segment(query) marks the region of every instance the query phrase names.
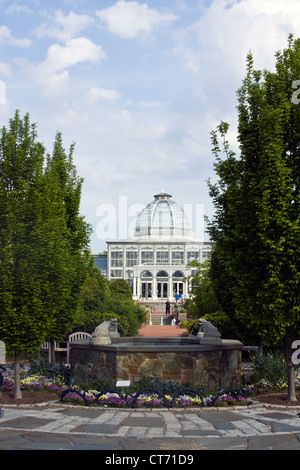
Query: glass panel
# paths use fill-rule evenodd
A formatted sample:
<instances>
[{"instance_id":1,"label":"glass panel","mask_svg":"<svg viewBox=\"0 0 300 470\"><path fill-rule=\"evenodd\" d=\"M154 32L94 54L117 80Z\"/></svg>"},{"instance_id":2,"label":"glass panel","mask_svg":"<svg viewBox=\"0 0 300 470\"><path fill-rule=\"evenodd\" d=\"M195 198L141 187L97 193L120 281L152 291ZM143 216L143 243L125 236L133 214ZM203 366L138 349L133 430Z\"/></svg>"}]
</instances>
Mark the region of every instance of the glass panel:
<instances>
[{"instance_id":1,"label":"glass panel","mask_svg":"<svg viewBox=\"0 0 300 470\"><path fill-rule=\"evenodd\" d=\"M184 253L182 252L173 252L172 255L172 264L176 265L180 265L184 264Z\"/></svg>"},{"instance_id":2,"label":"glass panel","mask_svg":"<svg viewBox=\"0 0 300 470\"><path fill-rule=\"evenodd\" d=\"M162 265L167 265L169 262L169 252L167 251L157 251L156 256L156 260L157 264Z\"/></svg>"},{"instance_id":3,"label":"glass panel","mask_svg":"<svg viewBox=\"0 0 300 470\"><path fill-rule=\"evenodd\" d=\"M111 272L111 278L122 278L123 272L121 269L112 269Z\"/></svg>"},{"instance_id":4,"label":"glass panel","mask_svg":"<svg viewBox=\"0 0 300 470\"><path fill-rule=\"evenodd\" d=\"M141 258L141 263L144 264L153 264L154 256L152 251L142 251Z\"/></svg>"},{"instance_id":5,"label":"glass panel","mask_svg":"<svg viewBox=\"0 0 300 470\"><path fill-rule=\"evenodd\" d=\"M203 251L202 254L202 260L203 262L209 258L211 253L208 251Z\"/></svg>"},{"instance_id":6,"label":"glass panel","mask_svg":"<svg viewBox=\"0 0 300 470\"><path fill-rule=\"evenodd\" d=\"M158 282L157 285L157 297L160 298L167 298L168 296L168 283L164 282Z\"/></svg>"},{"instance_id":7,"label":"glass panel","mask_svg":"<svg viewBox=\"0 0 300 470\"><path fill-rule=\"evenodd\" d=\"M111 252L111 267L122 267L123 265L123 252L121 251L117 251L115 252Z\"/></svg>"},{"instance_id":8,"label":"glass panel","mask_svg":"<svg viewBox=\"0 0 300 470\"><path fill-rule=\"evenodd\" d=\"M199 258L199 252L193 251L195 252L188 252L187 255L187 261L188 263L192 261L193 260L197 260L198 262Z\"/></svg>"},{"instance_id":9,"label":"glass panel","mask_svg":"<svg viewBox=\"0 0 300 470\"><path fill-rule=\"evenodd\" d=\"M126 255L126 266L129 267L134 266L138 264L138 253L136 252L127 252Z\"/></svg>"},{"instance_id":10,"label":"glass panel","mask_svg":"<svg viewBox=\"0 0 300 470\"><path fill-rule=\"evenodd\" d=\"M152 283L144 282L142 284L142 297L146 298L151 298L152 296Z\"/></svg>"}]
</instances>

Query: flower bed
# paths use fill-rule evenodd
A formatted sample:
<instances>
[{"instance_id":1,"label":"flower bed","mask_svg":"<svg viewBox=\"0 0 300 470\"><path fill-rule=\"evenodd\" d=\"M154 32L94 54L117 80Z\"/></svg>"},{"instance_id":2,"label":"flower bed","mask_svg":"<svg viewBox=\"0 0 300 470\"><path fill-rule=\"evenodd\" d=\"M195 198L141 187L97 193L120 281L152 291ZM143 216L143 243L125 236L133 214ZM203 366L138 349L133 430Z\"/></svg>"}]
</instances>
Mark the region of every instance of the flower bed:
<instances>
[{"instance_id":1,"label":"flower bed","mask_svg":"<svg viewBox=\"0 0 300 470\"><path fill-rule=\"evenodd\" d=\"M90 391L84 393L80 390L73 389L66 392L63 402L76 404L80 404L88 406L101 406L106 408L110 407L125 408L131 408L134 400L134 408L144 407L149 408L157 407L162 408L181 407L179 408L191 407L245 405L247 404L247 398L242 395L234 396L230 393L226 393L218 398L212 396L200 398L185 394L180 395L174 399L174 396L168 395L160 396L160 394L154 393L150 394L146 393L139 394L138 398L135 397L135 394L127 395L121 392L110 392L97 395L98 392Z\"/></svg>"},{"instance_id":2,"label":"flower bed","mask_svg":"<svg viewBox=\"0 0 300 470\"><path fill-rule=\"evenodd\" d=\"M248 405L248 398L253 398L271 391L282 391L287 389L287 385L285 381L280 381L276 384L272 384L265 380L260 381L260 383L249 385L240 389L228 391L223 391L216 395L203 396L198 390L178 388L171 393L165 393L146 390L128 393L124 390L83 390L77 387L70 387L66 385L62 377L51 378L40 375L31 375L29 369L22 369L20 384L22 391L28 391L52 393L54 398L60 398L61 402L87 406L97 406L107 408L117 407L118 408L140 407L149 408L158 407L162 408L179 407L210 407L214 406L219 407ZM3 392L13 391L14 387L14 371L11 369L7 369L3 374ZM296 386L300 391L300 382L299 377L296 380Z\"/></svg>"}]
</instances>

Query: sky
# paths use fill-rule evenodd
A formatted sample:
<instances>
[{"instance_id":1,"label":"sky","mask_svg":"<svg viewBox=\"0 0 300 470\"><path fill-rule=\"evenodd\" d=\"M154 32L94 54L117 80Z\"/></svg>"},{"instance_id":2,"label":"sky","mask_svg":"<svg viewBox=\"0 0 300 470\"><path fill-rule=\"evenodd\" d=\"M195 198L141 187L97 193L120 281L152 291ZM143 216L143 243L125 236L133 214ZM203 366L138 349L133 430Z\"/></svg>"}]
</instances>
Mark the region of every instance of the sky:
<instances>
[{"instance_id":1,"label":"sky","mask_svg":"<svg viewBox=\"0 0 300 470\"><path fill-rule=\"evenodd\" d=\"M230 124L228 137L232 149L238 153L237 138L237 92L246 73L246 56L251 50L256 69L274 70L275 52L286 48L289 33L300 36L300 0L82 0L0 0L0 126L6 126L17 110L23 115L29 113L31 122L37 124L38 138L51 154L56 133L61 132L66 152L75 141L74 162L79 176L83 178L81 213L93 229L90 246L92 254L99 253L106 249L106 241L132 237L136 213L153 200L153 196L163 190L173 196L173 200L185 208L189 217L193 236L207 241L209 236L205 232L204 215L213 218L214 208L208 190L208 180L215 181L214 160L211 150L210 132L223 120Z\"/></svg>"}]
</instances>

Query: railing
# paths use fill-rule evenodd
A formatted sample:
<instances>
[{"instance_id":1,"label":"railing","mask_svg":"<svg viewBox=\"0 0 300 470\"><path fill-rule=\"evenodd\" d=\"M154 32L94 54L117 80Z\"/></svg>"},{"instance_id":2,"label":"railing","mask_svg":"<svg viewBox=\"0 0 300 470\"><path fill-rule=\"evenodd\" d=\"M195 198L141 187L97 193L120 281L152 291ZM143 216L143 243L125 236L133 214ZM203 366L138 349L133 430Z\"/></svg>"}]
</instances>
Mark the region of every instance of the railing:
<instances>
[{"instance_id":1,"label":"railing","mask_svg":"<svg viewBox=\"0 0 300 470\"><path fill-rule=\"evenodd\" d=\"M92 398L86 392L73 387L64 390L60 397L60 402L63 402L67 398L69 393L76 395L82 398L86 406L95 405L107 394L113 394L119 398L125 408L135 408L139 406L148 406L139 404L139 398L146 395L151 396L155 395L157 398L165 408L174 408L177 404L177 400L182 396L196 397L199 399L201 407L212 407L216 406L216 402L224 395L228 395L229 394L236 399L243 394L238 386L235 390L222 390L216 395L210 398L209 402L205 400L204 395L199 390L189 387L177 387L173 390L163 390L159 387L152 385L136 392L127 392L124 390L120 390L117 388L105 387L100 391L94 392ZM111 402L110 406L120 406L120 402L113 404Z\"/></svg>"}]
</instances>

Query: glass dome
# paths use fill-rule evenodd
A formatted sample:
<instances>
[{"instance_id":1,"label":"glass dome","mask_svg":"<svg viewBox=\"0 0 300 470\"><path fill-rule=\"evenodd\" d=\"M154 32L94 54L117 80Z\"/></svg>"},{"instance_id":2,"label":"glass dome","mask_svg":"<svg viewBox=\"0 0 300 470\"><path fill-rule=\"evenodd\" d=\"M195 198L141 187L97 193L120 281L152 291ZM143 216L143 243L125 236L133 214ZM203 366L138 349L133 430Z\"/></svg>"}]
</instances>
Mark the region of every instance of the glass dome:
<instances>
[{"instance_id":1,"label":"glass dome","mask_svg":"<svg viewBox=\"0 0 300 470\"><path fill-rule=\"evenodd\" d=\"M154 200L145 207L138 215L135 228L135 237L144 236L189 236L190 232L190 225L184 210L175 202L171 200L172 196L162 191L162 192L154 196Z\"/></svg>"}]
</instances>

